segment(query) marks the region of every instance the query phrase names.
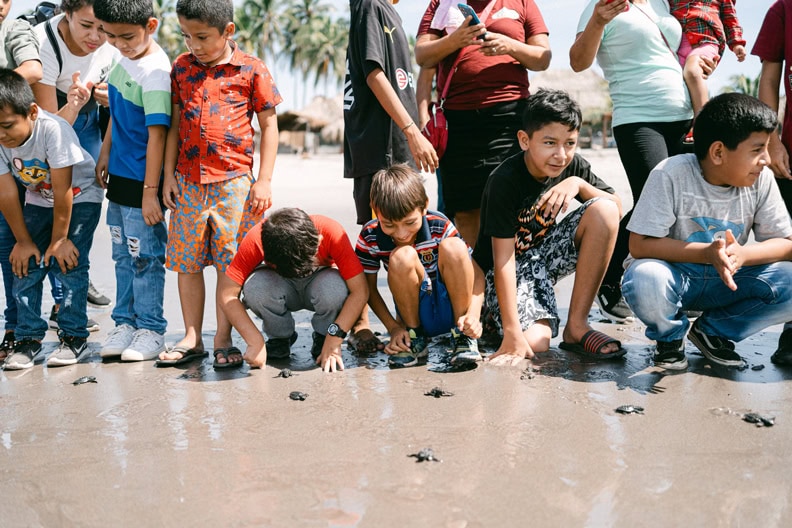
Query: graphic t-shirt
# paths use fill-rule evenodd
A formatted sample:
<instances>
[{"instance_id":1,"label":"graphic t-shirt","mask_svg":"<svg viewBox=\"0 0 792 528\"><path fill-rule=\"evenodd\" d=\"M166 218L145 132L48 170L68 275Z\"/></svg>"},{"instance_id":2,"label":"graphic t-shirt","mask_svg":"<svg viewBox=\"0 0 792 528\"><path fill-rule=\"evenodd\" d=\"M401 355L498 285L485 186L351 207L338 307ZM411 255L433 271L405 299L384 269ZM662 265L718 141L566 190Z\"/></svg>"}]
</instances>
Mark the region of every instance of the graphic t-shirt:
<instances>
[{"instance_id":1,"label":"graphic t-shirt","mask_svg":"<svg viewBox=\"0 0 792 528\"><path fill-rule=\"evenodd\" d=\"M377 68L382 70L413 121L417 123L418 116L412 65L407 38L400 17L389 0L350 0L351 20L349 44L347 51L347 69L344 87L344 178L353 178L370 175L393 164L406 162L415 166L404 133L399 128L407 123L394 123L385 111L367 84L366 77Z\"/></svg>"},{"instance_id":2,"label":"graphic t-shirt","mask_svg":"<svg viewBox=\"0 0 792 528\"><path fill-rule=\"evenodd\" d=\"M681 241L709 243L717 239L724 238L726 230L730 229L738 243L745 245L752 230L755 240L759 242L773 238L784 238L792 236L792 226L788 212L769 168L765 168L755 183L749 187L716 186L709 183L704 179L699 162L694 154L682 154L664 160L651 172L627 226L628 231L642 235L659 238L670 238ZM633 260L629 256L624 265L626 269Z\"/></svg>"},{"instance_id":3,"label":"graphic t-shirt","mask_svg":"<svg viewBox=\"0 0 792 528\"><path fill-rule=\"evenodd\" d=\"M782 63L782 76L786 99L786 109L784 116L782 131L782 141L788 152L792 152L792 0L778 0L769 8L751 53L757 56L763 61Z\"/></svg>"},{"instance_id":4,"label":"graphic t-shirt","mask_svg":"<svg viewBox=\"0 0 792 528\"><path fill-rule=\"evenodd\" d=\"M485 273L493 267L493 258L491 238L515 238L515 252L517 256L540 243L551 226L555 225L556 219L543 216L542 212L537 208L536 202L545 192L565 179L576 176L597 188L612 194L614 190L592 172L590 164L577 153L567 168L557 178L548 178L544 183L540 182L529 172L524 159L525 153L520 152L507 159L493 171L488 180L482 197L479 236L472 256Z\"/></svg>"},{"instance_id":5,"label":"graphic t-shirt","mask_svg":"<svg viewBox=\"0 0 792 528\"><path fill-rule=\"evenodd\" d=\"M335 266L342 278L347 280L363 272L363 268L354 251L350 241L344 229L337 221L321 215L309 215L322 238L320 242L316 257L316 265L322 267ZM264 219L249 230L240 244L236 254L225 272L228 277L237 284L241 286L257 267L262 265L267 266L265 251L262 244L261 236L262 226L268 220Z\"/></svg>"},{"instance_id":6,"label":"graphic t-shirt","mask_svg":"<svg viewBox=\"0 0 792 528\"><path fill-rule=\"evenodd\" d=\"M109 163L110 178L106 198L120 205L141 208L145 174L146 154L149 135L147 127L158 125L169 127L171 118L170 61L165 52L155 43L156 50L135 61L122 57L113 64L108 80L108 87L112 125L112 142Z\"/></svg>"},{"instance_id":7,"label":"graphic t-shirt","mask_svg":"<svg viewBox=\"0 0 792 528\"><path fill-rule=\"evenodd\" d=\"M43 207L54 207L54 200L50 170L72 166L72 181L73 203L100 203L103 199L103 192L95 180L95 161L81 146L74 130L68 122L39 108L38 116L34 124L32 134L24 144L12 149L0 146L0 172L10 172L26 189L26 203Z\"/></svg>"}]
</instances>

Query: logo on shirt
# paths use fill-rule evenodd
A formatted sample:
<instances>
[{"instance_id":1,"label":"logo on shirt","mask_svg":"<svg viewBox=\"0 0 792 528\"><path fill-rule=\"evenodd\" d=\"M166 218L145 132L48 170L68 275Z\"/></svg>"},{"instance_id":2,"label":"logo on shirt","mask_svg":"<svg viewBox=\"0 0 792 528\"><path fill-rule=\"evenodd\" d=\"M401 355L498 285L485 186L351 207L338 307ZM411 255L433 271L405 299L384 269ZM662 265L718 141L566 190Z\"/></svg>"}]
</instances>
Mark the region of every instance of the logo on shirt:
<instances>
[{"instance_id":1,"label":"logo on shirt","mask_svg":"<svg viewBox=\"0 0 792 528\"><path fill-rule=\"evenodd\" d=\"M394 43L393 37L393 33L399 28L396 25L392 28L387 27L389 26L383 25L383 31L388 35L390 39L392 44Z\"/></svg>"},{"instance_id":2,"label":"logo on shirt","mask_svg":"<svg viewBox=\"0 0 792 528\"><path fill-rule=\"evenodd\" d=\"M12 163L17 172L19 177L26 186L36 185L37 184L45 179L49 173L49 167L46 162L38 159L26 160L19 158L14 158Z\"/></svg>"},{"instance_id":3,"label":"logo on shirt","mask_svg":"<svg viewBox=\"0 0 792 528\"><path fill-rule=\"evenodd\" d=\"M404 90L412 84L412 73L407 72L401 68L397 68L395 72L395 76L398 88L401 90Z\"/></svg>"},{"instance_id":4,"label":"logo on shirt","mask_svg":"<svg viewBox=\"0 0 792 528\"><path fill-rule=\"evenodd\" d=\"M505 7L500 10L494 14L490 17L494 20L505 18L513 20L519 20L519 14L514 10Z\"/></svg>"},{"instance_id":5,"label":"logo on shirt","mask_svg":"<svg viewBox=\"0 0 792 528\"><path fill-rule=\"evenodd\" d=\"M434 260L434 251L430 248L426 248L428 249L423 249L418 251L422 264L427 265L431 264Z\"/></svg>"},{"instance_id":6,"label":"logo on shirt","mask_svg":"<svg viewBox=\"0 0 792 528\"><path fill-rule=\"evenodd\" d=\"M346 63L346 70L345 81L343 89L343 111L349 111L353 107L355 100L352 84L349 64L349 60L347 58Z\"/></svg>"},{"instance_id":7,"label":"logo on shirt","mask_svg":"<svg viewBox=\"0 0 792 528\"><path fill-rule=\"evenodd\" d=\"M702 228L702 230L691 234L688 238L686 242L698 242L709 243L721 239L725 239L725 234L727 230L731 230L736 239L743 233L743 226L722 219L706 217L698 217L690 219Z\"/></svg>"}]
</instances>

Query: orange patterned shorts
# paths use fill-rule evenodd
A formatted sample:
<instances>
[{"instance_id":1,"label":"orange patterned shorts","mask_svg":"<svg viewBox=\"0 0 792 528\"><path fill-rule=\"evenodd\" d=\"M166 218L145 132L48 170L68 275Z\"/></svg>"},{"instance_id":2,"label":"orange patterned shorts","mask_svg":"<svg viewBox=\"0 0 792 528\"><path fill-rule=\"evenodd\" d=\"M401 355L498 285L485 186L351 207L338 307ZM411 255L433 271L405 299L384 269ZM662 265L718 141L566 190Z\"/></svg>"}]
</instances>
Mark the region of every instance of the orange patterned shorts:
<instances>
[{"instance_id":1,"label":"orange patterned shorts","mask_svg":"<svg viewBox=\"0 0 792 528\"><path fill-rule=\"evenodd\" d=\"M180 192L176 200L176 208L171 212L166 253L166 269L180 273L197 273L202 271L204 267L214 265L219 272L225 271L236 253L239 243L250 228L264 216L253 214L249 202L250 189L254 181L251 175L236 178L220 182L204 184L191 182L177 172L176 176Z\"/></svg>"}]
</instances>

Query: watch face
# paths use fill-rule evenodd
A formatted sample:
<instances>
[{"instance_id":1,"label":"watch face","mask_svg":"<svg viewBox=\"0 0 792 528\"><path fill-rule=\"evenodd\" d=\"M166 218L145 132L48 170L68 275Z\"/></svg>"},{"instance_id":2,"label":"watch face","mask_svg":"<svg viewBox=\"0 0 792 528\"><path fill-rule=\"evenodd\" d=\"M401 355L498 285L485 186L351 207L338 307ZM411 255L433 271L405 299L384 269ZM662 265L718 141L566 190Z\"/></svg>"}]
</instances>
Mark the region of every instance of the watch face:
<instances>
[{"instance_id":1,"label":"watch face","mask_svg":"<svg viewBox=\"0 0 792 528\"><path fill-rule=\"evenodd\" d=\"M346 336L346 332L340 329L340 327L335 323L331 323L328 328L327 334L336 337L342 337L342 338Z\"/></svg>"}]
</instances>

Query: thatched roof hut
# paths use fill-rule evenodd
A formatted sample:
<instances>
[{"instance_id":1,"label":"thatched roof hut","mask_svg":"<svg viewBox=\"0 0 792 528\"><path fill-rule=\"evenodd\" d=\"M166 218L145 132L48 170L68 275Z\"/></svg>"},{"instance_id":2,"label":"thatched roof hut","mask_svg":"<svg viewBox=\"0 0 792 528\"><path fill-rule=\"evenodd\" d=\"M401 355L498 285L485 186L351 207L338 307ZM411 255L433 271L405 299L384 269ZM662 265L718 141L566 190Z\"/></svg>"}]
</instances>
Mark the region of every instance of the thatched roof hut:
<instances>
[{"instance_id":1,"label":"thatched roof hut","mask_svg":"<svg viewBox=\"0 0 792 528\"><path fill-rule=\"evenodd\" d=\"M343 119L342 95L337 96L332 98L321 96L317 96L305 107L299 110L286 111L278 115L278 122L279 130L309 130L314 132L318 132L327 125L333 123L339 119Z\"/></svg>"},{"instance_id":2,"label":"thatched roof hut","mask_svg":"<svg viewBox=\"0 0 792 528\"><path fill-rule=\"evenodd\" d=\"M579 104L583 113L584 120L598 122L602 116L612 111L612 106L607 83L602 77L590 69L580 73L576 73L571 70L564 70L553 69L536 73L531 75L530 83L532 94L539 88L561 89L567 91Z\"/></svg>"}]
</instances>

